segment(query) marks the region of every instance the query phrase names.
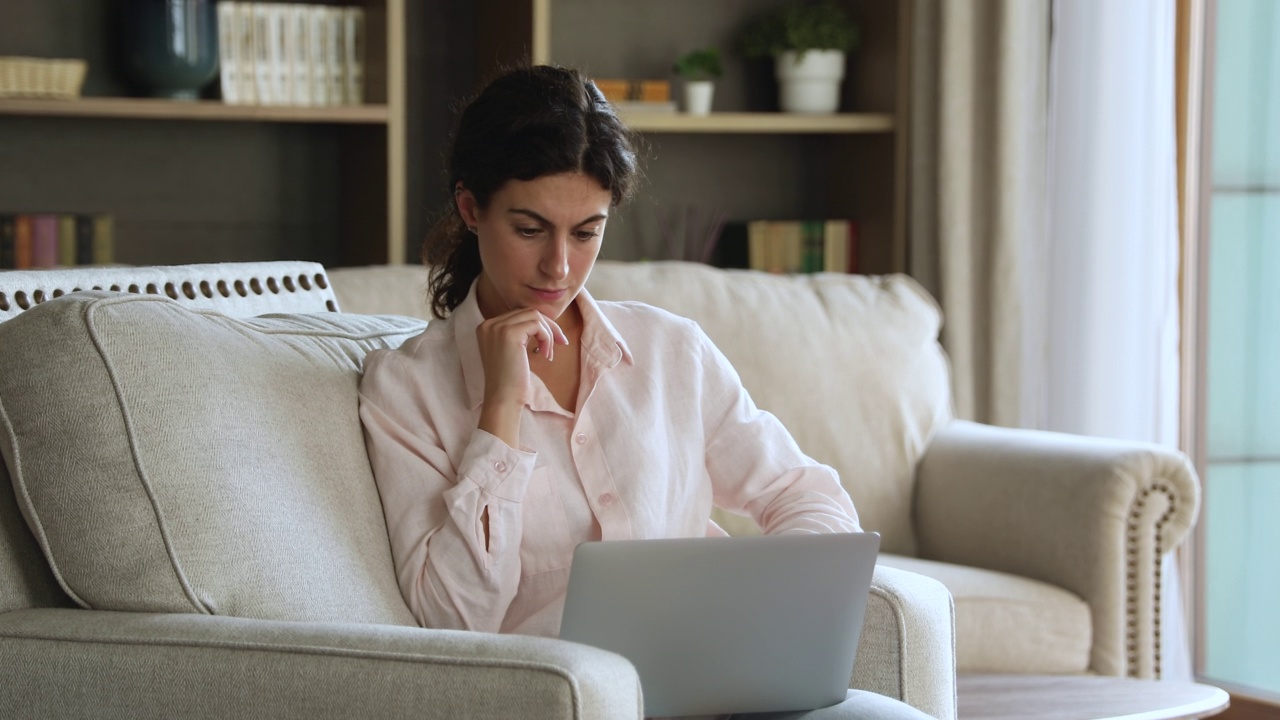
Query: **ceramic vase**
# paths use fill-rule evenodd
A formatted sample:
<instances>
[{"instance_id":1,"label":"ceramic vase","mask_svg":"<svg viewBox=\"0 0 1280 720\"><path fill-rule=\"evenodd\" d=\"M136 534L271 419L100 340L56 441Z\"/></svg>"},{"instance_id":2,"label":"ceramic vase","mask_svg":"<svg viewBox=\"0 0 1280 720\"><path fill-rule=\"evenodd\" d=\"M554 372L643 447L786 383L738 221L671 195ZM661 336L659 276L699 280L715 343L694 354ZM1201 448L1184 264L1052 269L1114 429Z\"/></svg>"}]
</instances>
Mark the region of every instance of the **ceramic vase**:
<instances>
[{"instance_id":1,"label":"ceramic vase","mask_svg":"<svg viewBox=\"0 0 1280 720\"><path fill-rule=\"evenodd\" d=\"M784 112L812 114L833 114L839 109L841 83L845 73L845 52L838 50L807 50L802 53L798 51L783 52L776 59L775 71L779 84L779 105Z\"/></svg>"},{"instance_id":2,"label":"ceramic vase","mask_svg":"<svg viewBox=\"0 0 1280 720\"><path fill-rule=\"evenodd\" d=\"M714 93L714 81L708 80L684 81L684 102L686 114L694 115L710 115Z\"/></svg>"},{"instance_id":3,"label":"ceramic vase","mask_svg":"<svg viewBox=\"0 0 1280 720\"><path fill-rule=\"evenodd\" d=\"M218 69L218 36L216 3L212 0L118 0L120 11L120 46L123 67L130 80L143 92L153 97L187 100L197 100L201 90L216 76Z\"/></svg>"}]
</instances>

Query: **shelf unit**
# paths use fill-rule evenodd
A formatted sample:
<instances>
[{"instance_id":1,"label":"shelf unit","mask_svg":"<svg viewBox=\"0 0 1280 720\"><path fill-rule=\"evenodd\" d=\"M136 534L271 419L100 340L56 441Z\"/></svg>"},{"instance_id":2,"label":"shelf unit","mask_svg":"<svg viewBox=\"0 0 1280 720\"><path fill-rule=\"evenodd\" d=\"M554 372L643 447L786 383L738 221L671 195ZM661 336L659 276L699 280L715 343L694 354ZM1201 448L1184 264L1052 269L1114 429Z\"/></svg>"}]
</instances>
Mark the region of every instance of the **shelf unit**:
<instances>
[{"instance_id":1,"label":"shelf unit","mask_svg":"<svg viewBox=\"0 0 1280 720\"><path fill-rule=\"evenodd\" d=\"M840 0L862 24L863 46L851 56L840 113L821 117L776 112L776 91L769 61L744 61L732 52L737 30L746 19L778 5L781 0L650 0L641 4L618 0L482 0L478 10L477 62L482 81L499 69L526 62L575 66L595 76L672 80L675 95L680 85L669 73L671 63L680 53L709 44L719 47L726 62L726 76L718 81L712 115L704 117L645 111L621 114L630 127L642 133L647 146L646 183L637 199L611 222L603 256L627 259L663 256L666 237L683 217L686 238L694 220L726 212L731 219L854 217L860 224L859 267L864 272L905 272L908 260L906 217L911 0Z\"/></svg>"},{"instance_id":2,"label":"shelf unit","mask_svg":"<svg viewBox=\"0 0 1280 720\"><path fill-rule=\"evenodd\" d=\"M406 261L406 0L345 0L324 3L362 6L366 14L366 104L347 107L231 106L214 99L188 102L136 98L114 71L114 0L10 0L0 12L0 55L84 58L90 66L81 100L0 99L0 212L109 212L116 216L116 260L141 264L308 258L331 266Z\"/></svg>"}]
</instances>

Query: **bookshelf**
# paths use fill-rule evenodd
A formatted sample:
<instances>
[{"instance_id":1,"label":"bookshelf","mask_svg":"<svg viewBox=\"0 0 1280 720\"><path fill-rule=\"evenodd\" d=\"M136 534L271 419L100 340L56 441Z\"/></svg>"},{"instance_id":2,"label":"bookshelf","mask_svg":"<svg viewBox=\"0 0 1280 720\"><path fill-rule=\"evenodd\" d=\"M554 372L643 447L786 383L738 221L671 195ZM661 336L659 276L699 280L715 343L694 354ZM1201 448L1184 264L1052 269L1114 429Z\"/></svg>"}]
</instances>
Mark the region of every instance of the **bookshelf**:
<instances>
[{"instance_id":1,"label":"bookshelf","mask_svg":"<svg viewBox=\"0 0 1280 720\"><path fill-rule=\"evenodd\" d=\"M477 65L483 81L499 68L521 62L554 63L578 67L595 76L673 80L673 96L678 100L679 84L669 67L682 52L708 45L718 46L725 58L726 74L717 84L712 115L703 117L645 112L622 115L630 127L642 133L647 147L646 179L637 198L611 222L602 256L626 260L663 256L659 237L683 218L726 212L732 220L849 217L860 223L859 267L873 273L906 271L908 258L906 212L911 0L840 0L862 25L862 47L851 56L839 114L820 117L778 113L770 61L745 61L734 52L736 32L743 22L783 0L650 0L639 4L624 0L481 0L477 12Z\"/></svg>"},{"instance_id":2,"label":"bookshelf","mask_svg":"<svg viewBox=\"0 0 1280 720\"><path fill-rule=\"evenodd\" d=\"M80 100L0 99L0 212L109 212L116 220L116 261L124 263L153 264L307 258L332 266L405 261L407 228L406 0L341 0L320 4L362 6L366 13L365 105L344 107L233 106L211 98L192 103L134 97L116 68L115 0L7 0L0 12L0 55L84 58L90 67Z\"/></svg>"}]
</instances>

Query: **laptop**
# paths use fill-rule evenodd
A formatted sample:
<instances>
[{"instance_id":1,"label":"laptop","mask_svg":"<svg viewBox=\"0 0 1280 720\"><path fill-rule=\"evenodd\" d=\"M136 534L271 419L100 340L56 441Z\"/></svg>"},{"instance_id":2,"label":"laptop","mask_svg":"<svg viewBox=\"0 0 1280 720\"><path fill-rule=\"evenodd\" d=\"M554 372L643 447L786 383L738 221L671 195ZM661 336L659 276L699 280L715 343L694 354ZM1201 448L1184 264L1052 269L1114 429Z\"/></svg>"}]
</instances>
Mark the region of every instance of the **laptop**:
<instances>
[{"instance_id":1,"label":"laptop","mask_svg":"<svg viewBox=\"0 0 1280 720\"><path fill-rule=\"evenodd\" d=\"M752 537L637 540L583 543L574 552L559 638L614 651L631 661L640 676L646 716L656 717L816 709L845 700L881 537L876 532Z\"/></svg>"}]
</instances>

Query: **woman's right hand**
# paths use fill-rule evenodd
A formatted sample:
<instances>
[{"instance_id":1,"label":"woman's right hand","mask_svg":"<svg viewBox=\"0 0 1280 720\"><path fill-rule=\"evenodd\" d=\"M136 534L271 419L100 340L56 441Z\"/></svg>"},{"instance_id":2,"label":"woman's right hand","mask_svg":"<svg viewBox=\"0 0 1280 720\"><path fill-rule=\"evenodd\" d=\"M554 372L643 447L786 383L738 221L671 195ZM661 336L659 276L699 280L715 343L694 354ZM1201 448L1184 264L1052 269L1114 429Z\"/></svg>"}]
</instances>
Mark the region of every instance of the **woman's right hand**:
<instances>
[{"instance_id":1,"label":"woman's right hand","mask_svg":"<svg viewBox=\"0 0 1280 720\"><path fill-rule=\"evenodd\" d=\"M484 320L476 330L485 379L484 403L479 424L480 428L498 437L515 449L519 446L519 413L530 398L531 377L530 354L535 352L552 362L556 344L568 344L568 339L557 323L536 309L521 308Z\"/></svg>"}]
</instances>

